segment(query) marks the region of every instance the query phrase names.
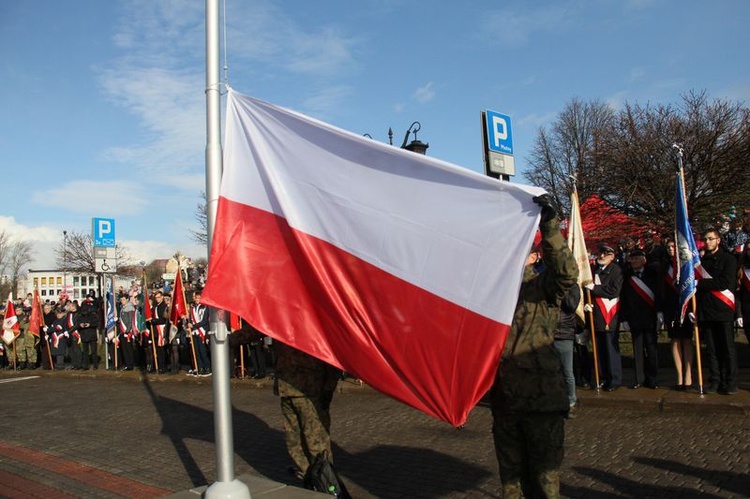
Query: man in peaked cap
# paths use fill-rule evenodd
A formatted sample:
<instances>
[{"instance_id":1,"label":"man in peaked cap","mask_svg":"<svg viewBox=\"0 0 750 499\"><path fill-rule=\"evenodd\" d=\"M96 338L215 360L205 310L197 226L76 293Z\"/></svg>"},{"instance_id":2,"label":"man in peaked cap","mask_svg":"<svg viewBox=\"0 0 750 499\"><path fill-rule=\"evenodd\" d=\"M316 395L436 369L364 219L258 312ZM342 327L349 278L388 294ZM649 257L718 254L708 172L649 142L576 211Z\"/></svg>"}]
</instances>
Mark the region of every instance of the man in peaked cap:
<instances>
[{"instance_id":1,"label":"man in peaked cap","mask_svg":"<svg viewBox=\"0 0 750 499\"><path fill-rule=\"evenodd\" d=\"M622 368L619 345L619 325L618 321L619 301L623 280L622 271L615 261L616 252L614 246L607 243L599 244L599 252L594 270L594 282L585 286L590 290L593 301L592 305L586 305L586 312L593 310L594 324L600 368L602 374L603 390L612 392L622 385Z\"/></svg>"}]
</instances>

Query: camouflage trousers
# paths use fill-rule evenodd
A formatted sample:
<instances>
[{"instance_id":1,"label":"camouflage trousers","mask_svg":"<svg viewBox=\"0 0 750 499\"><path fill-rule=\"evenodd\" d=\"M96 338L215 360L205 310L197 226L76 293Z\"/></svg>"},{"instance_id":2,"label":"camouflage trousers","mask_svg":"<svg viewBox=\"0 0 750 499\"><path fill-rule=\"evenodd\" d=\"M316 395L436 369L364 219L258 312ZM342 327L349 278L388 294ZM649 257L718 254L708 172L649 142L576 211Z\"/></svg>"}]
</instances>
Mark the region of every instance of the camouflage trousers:
<instances>
[{"instance_id":1,"label":"camouflage trousers","mask_svg":"<svg viewBox=\"0 0 750 499\"><path fill-rule=\"evenodd\" d=\"M35 345L36 340L33 334L22 332L11 345L18 362L25 362L28 364L36 364L37 358L37 353Z\"/></svg>"},{"instance_id":2,"label":"camouflage trousers","mask_svg":"<svg viewBox=\"0 0 750 499\"><path fill-rule=\"evenodd\" d=\"M562 463L564 452L564 416L560 413L528 413L512 414L496 412L493 416L493 434L496 453L498 461L504 499L517 498L559 498L559 469Z\"/></svg>"},{"instance_id":3,"label":"camouflage trousers","mask_svg":"<svg viewBox=\"0 0 750 499\"><path fill-rule=\"evenodd\" d=\"M288 452L303 475L319 453L327 449L331 456L330 425L330 415L328 409L331 403L305 397L281 397L281 407L284 423L285 439Z\"/></svg>"}]
</instances>

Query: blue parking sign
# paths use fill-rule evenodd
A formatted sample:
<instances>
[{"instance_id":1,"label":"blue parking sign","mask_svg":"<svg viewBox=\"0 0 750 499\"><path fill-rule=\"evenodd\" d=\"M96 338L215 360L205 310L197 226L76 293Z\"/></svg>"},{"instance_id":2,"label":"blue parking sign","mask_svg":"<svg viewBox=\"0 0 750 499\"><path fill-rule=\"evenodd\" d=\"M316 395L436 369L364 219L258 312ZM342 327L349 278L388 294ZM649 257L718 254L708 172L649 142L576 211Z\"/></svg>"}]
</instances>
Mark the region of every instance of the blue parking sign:
<instances>
[{"instance_id":1,"label":"blue parking sign","mask_svg":"<svg viewBox=\"0 0 750 499\"><path fill-rule=\"evenodd\" d=\"M487 110L486 113L486 120L488 144L488 148L492 151L508 155L513 155L512 129L510 116Z\"/></svg>"},{"instance_id":2,"label":"blue parking sign","mask_svg":"<svg viewBox=\"0 0 750 499\"><path fill-rule=\"evenodd\" d=\"M97 218L92 218L92 233L93 245L96 247L115 247L115 219Z\"/></svg>"}]
</instances>

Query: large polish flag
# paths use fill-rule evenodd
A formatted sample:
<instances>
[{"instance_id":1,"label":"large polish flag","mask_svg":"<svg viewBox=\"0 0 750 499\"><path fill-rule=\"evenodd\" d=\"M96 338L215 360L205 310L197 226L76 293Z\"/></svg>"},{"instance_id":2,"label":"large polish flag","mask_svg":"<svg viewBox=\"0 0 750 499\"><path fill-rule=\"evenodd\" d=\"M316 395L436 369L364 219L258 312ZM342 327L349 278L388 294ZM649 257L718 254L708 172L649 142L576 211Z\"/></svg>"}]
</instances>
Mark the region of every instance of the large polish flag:
<instances>
[{"instance_id":1,"label":"large polish flag","mask_svg":"<svg viewBox=\"0 0 750 499\"><path fill-rule=\"evenodd\" d=\"M499 181L454 165L374 141L297 113L228 90L224 163L207 283L202 299L206 304L238 314L261 331L357 376L379 391L455 426L463 425L471 409L491 387L512 319L525 261L532 243L540 209L531 199L543 190Z\"/></svg>"}]
</instances>

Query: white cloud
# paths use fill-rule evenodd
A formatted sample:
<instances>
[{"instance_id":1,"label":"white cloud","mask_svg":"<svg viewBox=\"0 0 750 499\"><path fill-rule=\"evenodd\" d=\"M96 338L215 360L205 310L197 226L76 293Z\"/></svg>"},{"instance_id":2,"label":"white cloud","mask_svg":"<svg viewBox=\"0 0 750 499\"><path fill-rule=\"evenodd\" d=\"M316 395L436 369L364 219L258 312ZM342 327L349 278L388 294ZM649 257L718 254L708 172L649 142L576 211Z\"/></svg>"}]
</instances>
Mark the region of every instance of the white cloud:
<instances>
[{"instance_id":1,"label":"white cloud","mask_svg":"<svg viewBox=\"0 0 750 499\"><path fill-rule=\"evenodd\" d=\"M21 240L31 242L33 250L33 260L27 267L34 269L57 269L55 252L63 243L63 231L56 226L41 225L37 226L29 226L18 223L14 217L0 216L0 232L5 232L11 241ZM191 242L178 244L149 240L123 239L118 241L118 245L123 247L133 263L144 261L148 264L155 259L169 258L178 251L194 259L207 257L206 246Z\"/></svg>"},{"instance_id":2,"label":"white cloud","mask_svg":"<svg viewBox=\"0 0 750 499\"><path fill-rule=\"evenodd\" d=\"M164 259L169 258L179 251L182 254L190 257L193 259L206 257L206 248L195 243L177 245L160 241L146 240L123 240L121 244L126 250L128 255L133 263L137 265L142 261L147 264L156 259Z\"/></svg>"},{"instance_id":3,"label":"white cloud","mask_svg":"<svg viewBox=\"0 0 750 499\"><path fill-rule=\"evenodd\" d=\"M188 190L199 189L204 181L197 179L204 173L205 121L205 8L202 2L134 0L125 4L125 12L112 39L115 45L123 49L121 56L98 69L99 83L107 96L138 118L145 132L137 142L116 145L103 152L105 159L120 162L149 175L149 181ZM227 6L227 44L232 63L239 62L230 75L243 77L279 79L299 75L312 78L309 96L299 96L315 115L323 115L342 108L342 103L350 93L348 86L324 84L356 68L352 51L359 42L329 27L312 27L293 22L284 9L262 0L250 2L234 2ZM262 75L248 75L258 65L266 68Z\"/></svg>"},{"instance_id":4,"label":"white cloud","mask_svg":"<svg viewBox=\"0 0 750 499\"><path fill-rule=\"evenodd\" d=\"M313 115L324 121L330 111L338 108L345 98L351 94L351 87L340 85L327 87L323 89L315 95L307 98L303 101L302 105L306 110L307 114Z\"/></svg>"},{"instance_id":5,"label":"white cloud","mask_svg":"<svg viewBox=\"0 0 750 499\"><path fill-rule=\"evenodd\" d=\"M500 46L512 48L524 45L538 33L551 32L563 32L576 22L577 16L575 12L576 6L568 2L561 4L553 3L537 8L525 8L518 10L512 8L486 13L483 17L482 24L477 36L482 40L495 40Z\"/></svg>"},{"instance_id":6,"label":"white cloud","mask_svg":"<svg viewBox=\"0 0 750 499\"><path fill-rule=\"evenodd\" d=\"M421 103L425 103L429 102L434 99L436 94L434 89L434 85L432 80L425 85L417 89L414 94L414 98Z\"/></svg>"},{"instance_id":7,"label":"white cloud","mask_svg":"<svg viewBox=\"0 0 750 499\"><path fill-rule=\"evenodd\" d=\"M11 241L18 241L18 240L30 242L32 246L32 256L33 260L29 265L30 268L49 269L55 268L55 256L54 251L58 248L62 241L63 237L62 231L56 227L52 227L43 225L37 226L28 226L18 223L14 217L0 216L0 232L5 232Z\"/></svg>"},{"instance_id":8,"label":"white cloud","mask_svg":"<svg viewBox=\"0 0 750 499\"><path fill-rule=\"evenodd\" d=\"M36 191L32 193L31 201L41 206L58 207L63 206L70 212L82 214L90 214L93 207L106 207L106 212L113 216L120 215L136 215L144 212L149 204L147 199L142 196L143 188L139 184L129 181L108 181L74 180L57 187L42 191Z\"/></svg>"}]
</instances>

